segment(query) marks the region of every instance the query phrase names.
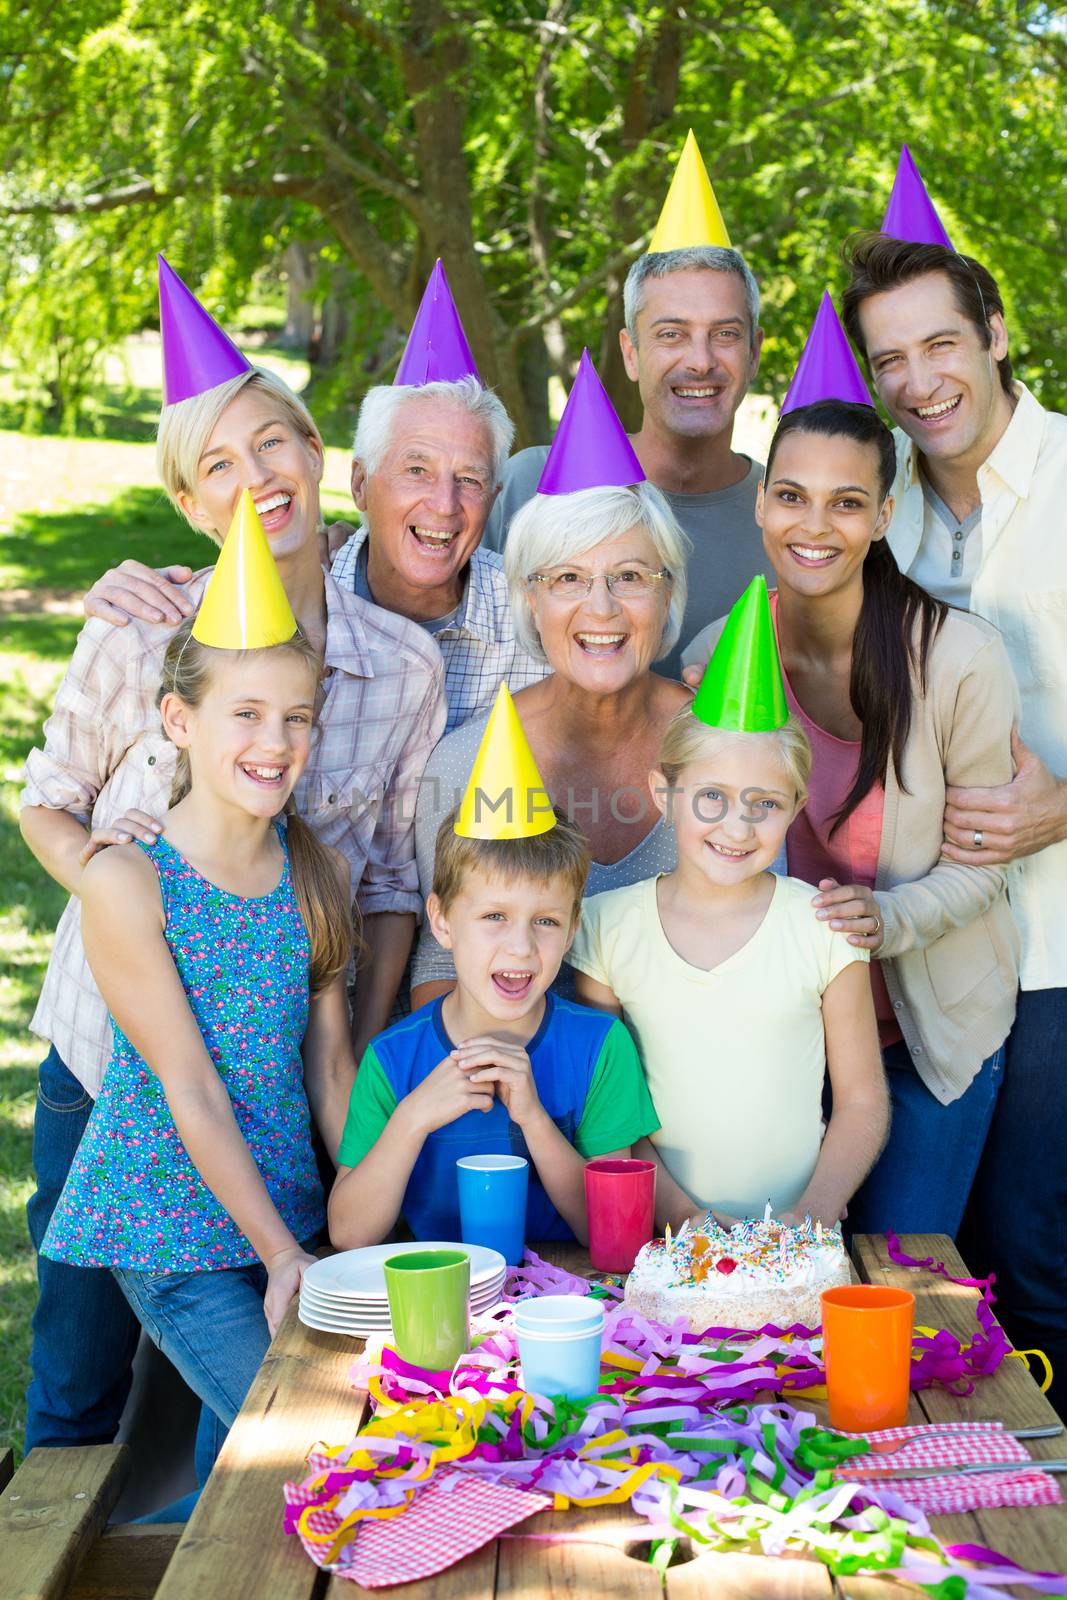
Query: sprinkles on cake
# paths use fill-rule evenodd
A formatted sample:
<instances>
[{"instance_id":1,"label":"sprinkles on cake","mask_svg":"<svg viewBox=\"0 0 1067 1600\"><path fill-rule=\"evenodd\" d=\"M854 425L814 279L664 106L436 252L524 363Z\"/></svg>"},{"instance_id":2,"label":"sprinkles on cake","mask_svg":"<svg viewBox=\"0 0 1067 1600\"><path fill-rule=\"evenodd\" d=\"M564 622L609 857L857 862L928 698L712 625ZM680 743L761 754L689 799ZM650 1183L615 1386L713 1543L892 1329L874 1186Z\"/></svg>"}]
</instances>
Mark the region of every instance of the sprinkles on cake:
<instances>
[{"instance_id":1,"label":"sprinkles on cake","mask_svg":"<svg viewBox=\"0 0 1067 1600\"><path fill-rule=\"evenodd\" d=\"M721 1225L710 1210L699 1227L688 1222L673 1236L667 1227L664 1238L650 1242L644 1249L650 1255L665 1254L673 1271L671 1287L683 1288L704 1282L713 1271L727 1276L735 1271L768 1275L781 1284L807 1269L815 1253L840 1240L840 1224L827 1229L807 1216L802 1223L790 1225L774 1220L768 1206L762 1219L743 1219L727 1229Z\"/></svg>"}]
</instances>

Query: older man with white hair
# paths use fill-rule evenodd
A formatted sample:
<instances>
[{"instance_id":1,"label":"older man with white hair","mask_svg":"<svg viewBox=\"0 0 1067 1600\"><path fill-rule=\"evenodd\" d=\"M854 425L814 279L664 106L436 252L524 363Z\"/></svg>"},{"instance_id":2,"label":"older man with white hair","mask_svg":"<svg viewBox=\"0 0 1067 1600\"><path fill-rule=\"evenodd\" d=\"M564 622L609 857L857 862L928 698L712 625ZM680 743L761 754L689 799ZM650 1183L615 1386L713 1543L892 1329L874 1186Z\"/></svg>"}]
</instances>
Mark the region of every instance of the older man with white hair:
<instances>
[{"instance_id":1,"label":"older man with white hair","mask_svg":"<svg viewBox=\"0 0 1067 1600\"><path fill-rule=\"evenodd\" d=\"M514 428L498 397L471 375L452 381L374 387L361 405L354 441L351 486L363 523L335 555L330 572L338 583L380 606L421 624L435 638L444 658L448 732L490 705L502 679L515 691L545 676L547 666L526 652L516 635L501 556L481 547L482 535L498 491Z\"/></svg>"}]
</instances>

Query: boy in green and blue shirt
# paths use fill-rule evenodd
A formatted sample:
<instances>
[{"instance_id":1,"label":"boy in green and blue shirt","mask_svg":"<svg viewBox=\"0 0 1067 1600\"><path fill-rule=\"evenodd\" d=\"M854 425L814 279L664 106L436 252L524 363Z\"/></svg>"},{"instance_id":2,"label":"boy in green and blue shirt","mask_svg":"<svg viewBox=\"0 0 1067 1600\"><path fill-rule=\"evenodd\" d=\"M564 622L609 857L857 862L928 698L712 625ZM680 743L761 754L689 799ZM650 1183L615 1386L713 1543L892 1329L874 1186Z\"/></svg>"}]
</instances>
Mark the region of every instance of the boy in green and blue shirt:
<instances>
[{"instance_id":1,"label":"boy in green and blue shirt","mask_svg":"<svg viewBox=\"0 0 1067 1600\"><path fill-rule=\"evenodd\" d=\"M330 1238L343 1249L375 1243L387 1236L402 1213L416 1238L459 1238L456 1160L468 1154L522 1154L530 1162L527 1239L586 1238L584 1163L594 1156L628 1157L631 1145L659 1127L632 1038L620 1020L547 993L575 933L589 864L588 846L578 829L560 817L548 831L520 839L477 839L457 836L451 816L439 830L428 916L438 941L454 953L457 987L389 1028L369 1045L358 1072L339 1152L340 1171L329 1204Z\"/></svg>"}]
</instances>

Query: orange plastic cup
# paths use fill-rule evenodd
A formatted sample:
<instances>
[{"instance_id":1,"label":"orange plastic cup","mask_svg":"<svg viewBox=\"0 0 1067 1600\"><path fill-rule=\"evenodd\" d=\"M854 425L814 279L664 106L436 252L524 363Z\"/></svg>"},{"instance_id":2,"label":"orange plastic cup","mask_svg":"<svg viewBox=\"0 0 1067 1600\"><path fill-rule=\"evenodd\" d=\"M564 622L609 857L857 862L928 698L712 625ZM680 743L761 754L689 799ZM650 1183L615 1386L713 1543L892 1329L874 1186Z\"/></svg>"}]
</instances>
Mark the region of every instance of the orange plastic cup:
<instances>
[{"instance_id":1,"label":"orange plastic cup","mask_svg":"<svg viewBox=\"0 0 1067 1600\"><path fill-rule=\"evenodd\" d=\"M830 1423L835 1428L853 1433L902 1426L907 1420L914 1299L911 1292L873 1285L853 1285L829 1290L821 1294L825 1361Z\"/></svg>"}]
</instances>

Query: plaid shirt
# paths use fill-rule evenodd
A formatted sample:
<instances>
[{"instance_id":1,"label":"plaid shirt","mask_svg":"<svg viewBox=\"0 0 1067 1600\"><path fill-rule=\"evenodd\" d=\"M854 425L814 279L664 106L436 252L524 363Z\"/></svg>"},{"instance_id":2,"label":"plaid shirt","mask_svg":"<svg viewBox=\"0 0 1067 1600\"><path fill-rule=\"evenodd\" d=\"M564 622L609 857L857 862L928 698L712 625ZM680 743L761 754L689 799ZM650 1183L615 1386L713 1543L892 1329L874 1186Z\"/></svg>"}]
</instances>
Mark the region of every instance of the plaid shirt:
<instances>
[{"instance_id":1,"label":"plaid shirt","mask_svg":"<svg viewBox=\"0 0 1067 1600\"><path fill-rule=\"evenodd\" d=\"M441 655L424 630L343 590L326 574L327 626L322 698L309 762L295 792L296 807L326 844L340 851L349 861L353 898L364 915L390 911L422 913L414 855L414 796L425 762L445 726ZM161 819L169 809L176 753L162 732L156 704L164 652L173 628L132 621L123 629L90 620L82 632L44 732L44 748L30 752L21 804L70 811L91 829L107 827L134 807ZM78 899L72 896L61 918L31 1030L51 1043L92 1096L98 1093L113 1044L107 1009L89 970L81 937ZM212 568L195 574L186 591L198 603Z\"/></svg>"},{"instance_id":2,"label":"plaid shirt","mask_svg":"<svg viewBox=\"0 0 1067 1600\"><path fill-rule=\"evenodd\" d=\"M546 662L536 660L524 650L516 637L501 556L481 546L472 553L466 585L456 620L433 634L443 657L447 710L446 733L453 730L492 705L502 679L513 693L544 678L551 670ZM365 526L356 530L335 556L331 566L331 575L346 591L355 589L358 558L368 535Z\"/></svg>"}]
</instances>

